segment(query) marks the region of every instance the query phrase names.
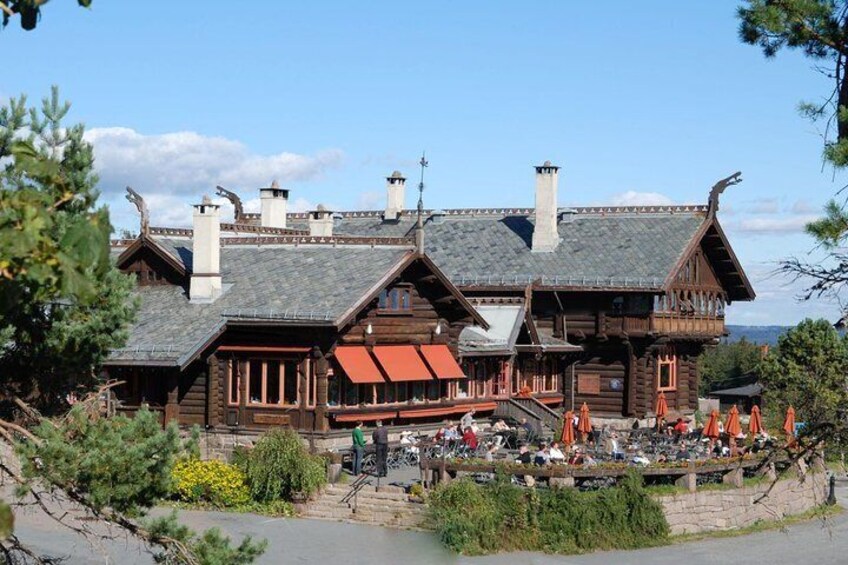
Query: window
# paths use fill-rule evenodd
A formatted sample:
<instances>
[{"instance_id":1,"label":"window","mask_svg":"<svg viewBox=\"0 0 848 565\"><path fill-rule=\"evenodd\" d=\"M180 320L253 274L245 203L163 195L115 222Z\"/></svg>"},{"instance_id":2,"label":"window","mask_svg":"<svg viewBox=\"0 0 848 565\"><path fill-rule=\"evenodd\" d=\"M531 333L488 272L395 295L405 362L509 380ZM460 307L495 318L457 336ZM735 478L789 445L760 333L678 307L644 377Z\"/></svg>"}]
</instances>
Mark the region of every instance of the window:
<instances>
[{"instance_id":1,"label":"window","mask_svg":"<svg viewBox=\"0 0 848 565\"><path fill-rule=\"evenodd\" d=\"M412 310L411 291L410 287L397 287L390 289L384 289L380 294L378 301L378 306L380 310L391 312L408 312Z\"/></svg>"},{"instance_id":2,"label":"window","mask_svg":"<svg viewBox=\"0 0 848 565\"><path fill-rule=\"evenodd\" d=\"M677 387L677 362L676 355L672 354L658 357L657 388L658 391L674 391Z\"/></svg>"},{"instance_id":3,"label":"window","mask_svg":"<svg viewBox=\"0 0 848 565\"><path fill-rule=\"evenodd\" d=\"M299 402L299 379L298 362L294 360L264 359L251 359L245 362L234 360L230 363L230 378L228 394L228 400L230 404L238 404L241 400L240 396L241 378L247 378L247 403L253 405L268 405L272 406L295 405Z\"/></svg>"},{"instance_id":4,"label":"window","mask_svg":"<svg viewBox=\"0 0 848 565\"><path fill-rule=\"evenodd\" d=\"M551 359L544 362L543 366L544 368L544 374L542 390L545 392L558 392L558 369L556 359Z\"/></svg>"}]
</instances>

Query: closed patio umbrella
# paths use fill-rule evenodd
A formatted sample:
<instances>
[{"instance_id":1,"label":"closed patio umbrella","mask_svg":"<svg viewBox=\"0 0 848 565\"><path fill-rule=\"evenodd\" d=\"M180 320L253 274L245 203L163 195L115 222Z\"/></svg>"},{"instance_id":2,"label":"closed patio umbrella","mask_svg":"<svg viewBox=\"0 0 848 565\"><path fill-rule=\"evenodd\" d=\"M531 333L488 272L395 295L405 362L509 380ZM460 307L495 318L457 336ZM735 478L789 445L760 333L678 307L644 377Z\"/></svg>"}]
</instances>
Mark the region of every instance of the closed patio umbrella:
<instances>
[{"instance_id":1,"label":"closed patio umbrella","mask_svg":"<svg viewBox=\"0 0 848 565\"><path fill-rule=\"evenodd\" d=\"M736 405L733 405L729 411L726 423L725 424L725 430L729 437L729 444L731 456L737 455L736 450L736 437L742 433L739 417L739 413Z\"/></svg>"},{"instance_id":2,"label":"closed patio umbrella","mask_svg":"<svg viewBox=\"0 0 848 565\"><path fill-rule=\"evenodd\" d=\"M581 408L577 428L581 435L581 441L585 443L588 435L592 430L588 405L584 402Z\"/></svg>"},{"instance_id":3,"label":"closed patio umbrella","mask_svg":"<svg viewBox=\"0 0 848 565\"><path fill-rule=\"evenodd\" d=\"M725 424L725 430L731 438L734 438L741 433L741 426L737 407L735 405L729 410L727 420Z\"/></svg>"},{"instance_id":4,"label":"closed patio umbrella","mask_svg":"<svg viewBox=\"0 0 848 565\"><path fill-rule=\"evenodd\" d=\"M573 421L573 412L569 410L565 414L563 420L563 426L561 438L561 443L567 446L572 445L575 441Z\"/></svg>"},{"instance_id":5,"label":"closed patio umbrella","mask_svg":"<svg viewBox=\"0 0 848 565\"><path fill-rule=\"evenodd\" d=\"M703 436L711 439L712 440L718 438L720 434L718 425L719 421L719 414L717 410L713 410L711 413L708 421L704 427L702 433Z\"/></svg>"},{"instance_id":6,"label":"closed patio umbrella","mask_svg":"<svg viewBox=\"0 0 848 565\"><path fill-rule=\"evenodd\" d=\"M753 436L763 431L762 419L759 407L755 404L752 408L748 425L750 434Z\"/></svg>"},{"instance_id":7,"label":"closed patio umbrella","mask_svg":"<svg viewBox=\"0 0 848 565\"><path fill-rule=\"evenodd\" d=\"M664 419L668 413L668 407L664 392L660 390L657 400L656 408L655 412L657 421L657 427L659 431L661 423Z\"/></svg>"},{"instance_id":8,"label":"closed patio umbrella","mask_svg":"<svg viewBox=\"0 0 848 565\"><path fill-rule=\"evenodd\" d=\"M793 407L789 406L787 410L785 419L782 430L786 433L788 443L791 445L794 444L795 424L795 412Z\"/></svg>"}]
</instances>

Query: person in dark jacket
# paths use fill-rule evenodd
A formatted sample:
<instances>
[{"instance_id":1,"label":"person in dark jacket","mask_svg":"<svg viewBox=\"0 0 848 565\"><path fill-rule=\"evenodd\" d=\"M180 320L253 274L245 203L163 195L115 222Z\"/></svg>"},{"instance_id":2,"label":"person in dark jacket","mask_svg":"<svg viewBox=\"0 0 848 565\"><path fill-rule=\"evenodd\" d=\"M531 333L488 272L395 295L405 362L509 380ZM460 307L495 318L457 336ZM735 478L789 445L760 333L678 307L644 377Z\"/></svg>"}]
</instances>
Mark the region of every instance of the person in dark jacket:
<instances>
[{"instance_id":1,"label":"person in dark jacket","mask_svg":"<svg viewBox=\"0 0 848 565\"><path fill-rule=\"evenodd\" d=\"M388 432L387 428L383 427L381 421L377 421L375 430L372 435L372 440L375 446L376 466L375 472L377 476L382 477L387 476L387 463L388 441Z\"/></svg>"}]
</instances>

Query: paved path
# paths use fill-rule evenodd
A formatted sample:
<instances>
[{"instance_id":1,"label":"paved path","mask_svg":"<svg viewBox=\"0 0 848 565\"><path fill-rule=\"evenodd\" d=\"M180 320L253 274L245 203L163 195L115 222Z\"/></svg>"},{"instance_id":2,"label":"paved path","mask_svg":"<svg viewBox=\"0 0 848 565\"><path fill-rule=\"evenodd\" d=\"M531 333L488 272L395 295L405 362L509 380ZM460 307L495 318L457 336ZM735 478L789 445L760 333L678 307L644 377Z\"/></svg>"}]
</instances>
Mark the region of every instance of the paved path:
<instances>
[{"instance_id":1,"label":"paved path","mask_svg":"<svg viewBox=\"0 0 848 565\"><path fill-rule=\"evenodd\" d=\"M297 519L272 519L259 516L212 512L184 512L180 514L186 523L197 529L217 526L235 538L250 535L269 539L269 548L258 563L271 564L325 563L366 564L428 564L511 565L517 563L537 565L603 564L690 565L784 563L792 564L811 563L824 565L848 563L848 513L837 517L824 526L819 520L793 526L784 531L774 531L732 538L713 539L645 550L599 553L581 556L553 556L531 553L516 553L474 558L457 557L444 550L432 534L391 530L377 527ZM20 512L17 517L16 530L21 539L43 551L57 555L69 556L67 563L115 563L130 565L152 563L135 542L110 542L106 548L107 558L102 552L93 550L83 541L39 517ZM848 501L848 488L842 487L839 492L841 501Z\"/></svg>"}]
</instances>

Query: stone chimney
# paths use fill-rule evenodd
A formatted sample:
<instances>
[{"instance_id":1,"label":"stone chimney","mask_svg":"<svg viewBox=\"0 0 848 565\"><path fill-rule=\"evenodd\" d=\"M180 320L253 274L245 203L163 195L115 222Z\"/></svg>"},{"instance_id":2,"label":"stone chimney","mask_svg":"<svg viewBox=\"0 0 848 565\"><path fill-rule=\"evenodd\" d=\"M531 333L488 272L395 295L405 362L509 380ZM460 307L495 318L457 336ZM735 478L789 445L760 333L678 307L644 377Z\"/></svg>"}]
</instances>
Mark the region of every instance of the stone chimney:
<instances>
[{"instance_id":1,"label":"stone chimney","mask_svg":"<svg viewBox=\"0 0 848 565\"><path fill-rule=\"evenodd\" d=\"M309 228L309 235L315 237L331 237L333 234L334 221L332 212L327 210L324 206L319 204L316 211L309 212L308 224Z\"/></svg>"},{"instance_id":2,"label":"stone chimney","mask_svg":"<svg viewBox=\"0 0 848 565\"><path fill-rule=\"evenodd\" d=\"M211 302L218 298L222 291L222 281L220 273L220 206L213 204L209 196L204 196L202 202L194 206L193 223L193 268L190 283L189 295L191 302Z\"/></svg>"},{"instance_id":3,"label":"stone chimney","mask_svg":"<svg viewBox=\"0 0 848 565\"><path fill-rule=\"evenodd\" d=\"M535 167L536 173L535 206L535 225L532 237L531 252L551 252L555 250L560 240L557 227L558 221L557 196L558 174L559 167L552 165L550 161Z\"/></svg>"},{"instance_id":4,"label":"stone chimney","mask_svg":"<svg viewBox=\"0 0 848 565\"><path fill-rule=\"evenodd\" d=\"M265 227L286 228L286 224L287 204L290 190L281 188L275 179L269 188L260 188L261 212L261 226Z\"/></svg>"},{"instance_id":5,"label":"stone chimney","mask_svg":"<svg viewBox=\"0 0 848 565\"><path fill-rule=\"evenodd\" d=\"M394 171L391 176L387 177L387 201L384 216L384 220L397 220L404 208L405 188L405 179L399 171Z\"/></svg>"}]
</instances>

